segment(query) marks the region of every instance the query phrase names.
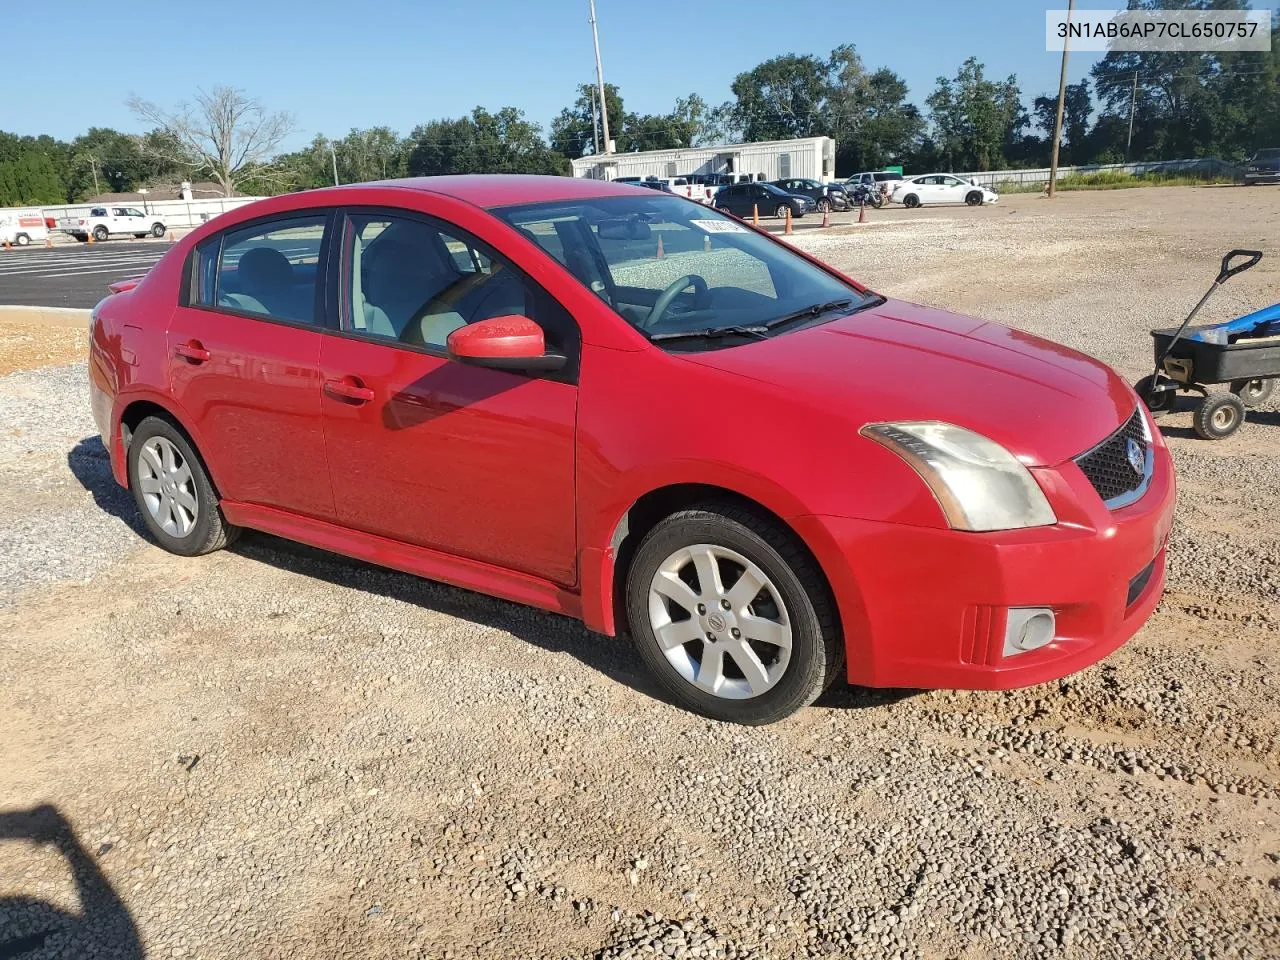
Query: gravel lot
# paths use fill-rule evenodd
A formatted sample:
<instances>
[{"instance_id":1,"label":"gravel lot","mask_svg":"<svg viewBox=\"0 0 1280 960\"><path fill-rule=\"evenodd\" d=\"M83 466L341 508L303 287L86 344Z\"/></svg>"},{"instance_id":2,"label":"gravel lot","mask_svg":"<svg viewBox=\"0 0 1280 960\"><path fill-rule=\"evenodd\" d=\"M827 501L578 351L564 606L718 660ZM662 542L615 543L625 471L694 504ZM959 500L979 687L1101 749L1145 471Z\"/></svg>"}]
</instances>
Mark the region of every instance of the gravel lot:
<instances>
[{"instance_id":1,"label":"gravel lot","mask_svg":"<svg viewBox=\"0 0 1280 960\"><path fill-rule=\"evenodd\" d=\"M14 937L63 924L21 957L373 958L786 957L1280 957L1280 531L1280 408L1257 410L1237 436L1213 445L1193 438L1185 411L1165 419L1182 484L1167 596L1149 626L1107 662L1059 684L1006 693L836 691L794 719L762 730L716 725L662 703L627 643L591 635L570 621L251 534L230 551L195 561L170 556L138 539L132 501L114 486L88 413L82 361L2 375L0 383L0 847L0 957ZM1150 359L1149 327L1177 322L1205 289L1227 247L1260 246L1270 258L1223 289L1207 313L1223 319L1272 302L1280 285L1280 190L1207 188L1010 197L992 208L873 212L871 226L797 236L796 241L887 293L992 318L1090 351L1136 379ZM80 838L41 845L23 809L53 803Z\"/></svg>"}]
</instances>

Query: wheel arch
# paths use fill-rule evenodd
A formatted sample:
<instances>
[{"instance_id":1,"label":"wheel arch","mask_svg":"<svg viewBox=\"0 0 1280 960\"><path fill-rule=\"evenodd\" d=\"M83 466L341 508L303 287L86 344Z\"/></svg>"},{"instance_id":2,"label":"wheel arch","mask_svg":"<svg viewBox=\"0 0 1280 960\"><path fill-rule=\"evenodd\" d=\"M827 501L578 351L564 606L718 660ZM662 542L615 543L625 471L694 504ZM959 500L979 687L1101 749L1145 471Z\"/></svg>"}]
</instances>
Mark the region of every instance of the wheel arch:
<instances>
[{"instance_id":1,"label":"wheel arch","mask_svg":"<svg viewBox=\"0 0 1280 960\"><path fill-rule=\"evenodd\" d=\"M635 549L646 533L665 517L696 504L720 500L747 509L772 521L784 529L813 562L834 605L834 591L828 574L812 546L783 515L758 499L731 488L704 482L680 482L656 487L637 497L614 523L607 549L584 552L584 558L598 552L599 566L594 575L582 577L584 588L593 581L599 585L599 598L596 605L584 594L584 617L589 627L616 636L625 625L625 581Z\"/></svg>"},{"instance_id":2,"label":"wheel arch","mask_svg":"<svg viewBox=\"0 0 1280 960\"><path fill-rule=\"evenodd\" d=\"M128 488L127 452L132 435L142 421L152 415L168 421L181 433L194 450L218 496L222 496L221 487L215 471L203 451L198 435L189 427L184 418L170 406L157 401L153 396L131 398L121 410L115 435L121 466L120 475L123 485Z\"/></svg>"}]
</instances>

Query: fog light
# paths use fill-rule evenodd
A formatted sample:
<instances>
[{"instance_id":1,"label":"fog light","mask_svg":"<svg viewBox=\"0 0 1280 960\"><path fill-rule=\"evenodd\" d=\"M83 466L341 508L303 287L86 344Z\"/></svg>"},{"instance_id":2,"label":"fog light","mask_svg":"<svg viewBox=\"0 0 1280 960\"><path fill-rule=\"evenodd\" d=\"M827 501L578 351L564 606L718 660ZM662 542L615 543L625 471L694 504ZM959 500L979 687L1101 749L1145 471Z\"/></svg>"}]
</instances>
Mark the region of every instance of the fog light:
<instances>
[{"instance_id":1,"label":"fog light","mask_svg":"<svg viewBox=\"0 0 1280 960\"><path fill-rule=\"evenodd\" d=\"M1049 643L1055 638L1056 620L1054 612L1048 608L1009 608L1007 616L1003 654L1007 657L1039 648Z\"/></svg>"}]
</instances>

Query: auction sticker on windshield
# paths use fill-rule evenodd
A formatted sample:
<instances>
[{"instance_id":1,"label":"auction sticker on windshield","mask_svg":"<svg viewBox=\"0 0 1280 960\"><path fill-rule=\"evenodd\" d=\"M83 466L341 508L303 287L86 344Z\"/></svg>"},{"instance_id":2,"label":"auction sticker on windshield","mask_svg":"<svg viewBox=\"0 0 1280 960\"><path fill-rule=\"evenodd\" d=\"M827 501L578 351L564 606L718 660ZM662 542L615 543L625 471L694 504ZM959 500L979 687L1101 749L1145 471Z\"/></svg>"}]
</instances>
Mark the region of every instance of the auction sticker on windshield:
<instances>
[{"instance_id":1,"label":"auction sticker on windshield","mask_svg":"<svg viewBox=\"0 0 1280 960\"><path fill-rule=\"evenodd\" d=\"M749 232L745 226L728 220L710 219L693 219L688 221L689 225L710 233L745 233Z\"/></svg>"}]
</instances>

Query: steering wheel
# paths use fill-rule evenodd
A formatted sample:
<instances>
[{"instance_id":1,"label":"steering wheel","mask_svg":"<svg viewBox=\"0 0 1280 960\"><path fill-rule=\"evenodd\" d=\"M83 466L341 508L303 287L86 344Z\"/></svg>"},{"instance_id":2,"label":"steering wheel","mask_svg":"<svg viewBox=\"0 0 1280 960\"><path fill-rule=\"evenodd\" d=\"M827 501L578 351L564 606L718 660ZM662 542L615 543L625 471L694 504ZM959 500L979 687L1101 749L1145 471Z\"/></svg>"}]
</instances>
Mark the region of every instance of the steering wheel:
<instances>
[{"instance_id":1,"label":"steering wheel","mask_svg":"<svg viewBox=\"0 0 1280 960\"><path fill-rule=\"evenodd\" d=\"M657 325L664 317L678 295L690 286L694 287L695 295L695 303L702 301L708 293L708 286L703 277L696 275L685 275L677 279L667 286L659 295L649 315L641 325L645 330Z\"/></svg>"}]
</instances>

